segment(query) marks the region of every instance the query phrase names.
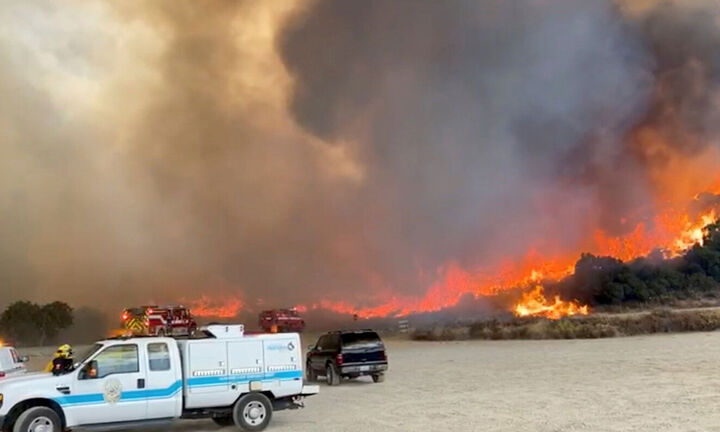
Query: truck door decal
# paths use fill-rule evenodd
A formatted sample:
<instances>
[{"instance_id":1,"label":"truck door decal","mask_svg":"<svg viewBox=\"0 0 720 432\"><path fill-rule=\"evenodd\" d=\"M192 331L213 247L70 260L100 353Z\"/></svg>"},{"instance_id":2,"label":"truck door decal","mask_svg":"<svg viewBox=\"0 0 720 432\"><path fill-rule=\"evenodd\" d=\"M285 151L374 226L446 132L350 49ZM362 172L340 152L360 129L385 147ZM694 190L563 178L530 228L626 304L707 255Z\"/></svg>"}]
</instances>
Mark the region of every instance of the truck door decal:
<instances>
[{"instance_id":1,"label":"truck door decal","mask_svg":"<svg viewBox=\"0 0 720 432\"><path fill-rule=\"evenodd\" d=\"M118 402L122 395L122 385L120 381L116 379L109 379L104 383L103 394L103 398L106 402L110 404L114 404Z\"/></svg>"}]
</instances>

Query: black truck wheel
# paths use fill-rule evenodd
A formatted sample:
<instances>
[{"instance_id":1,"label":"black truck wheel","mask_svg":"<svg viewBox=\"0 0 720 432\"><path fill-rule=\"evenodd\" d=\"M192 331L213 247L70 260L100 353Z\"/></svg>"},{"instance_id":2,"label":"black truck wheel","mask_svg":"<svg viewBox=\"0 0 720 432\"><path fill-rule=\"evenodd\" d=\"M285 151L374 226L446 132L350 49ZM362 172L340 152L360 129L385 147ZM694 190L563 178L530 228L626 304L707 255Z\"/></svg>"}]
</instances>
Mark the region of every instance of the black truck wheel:
<instances>
[{"instance_id":1,"label":"black truck wheel","mask_svg":"<svg viewBox=\"0 0 720 432\"><path fill-rule=\"evenodd\" d=\"M42 406L37 406L28 409L21 414L16 421L13 428L13 432L62 432L62 424L59 416L56 411L50 408Z\"/></svg>"},{"instance_id":2,"label":"black truck wheel","mask_svg":"<svg viewBox=\"0 0 720 432\"><path fill-rule=\"evenodd\" d=\"M338 371L336 366L332 363L328 363L326 370L326 377L328 385L335 386L339 385L341 381L341 377Z\"/></svg>"},{"instance_id":3,"label":"black truck wheel","mask_svg":"<svg viewBox=\"0 0 720 432\"><path fill-rule=\"evenodd\" d=\"M311 365L310 362L307 362L306 367L306 375L307 379L309 382L313 382L317 381L317 373L313 370Z\"/></svg>"},{"instance_id":4,"label":"black truck wheel","mask_svg":"<svg viewBox=\"0 0 720 432\"><path fill-rule=\"evenodd\" d=\"M383 374L373 374L372 377L373 382L376 383L380 383L384 382L385 378L385 375Z\"/></svg>"},{"instance_id":5,"label":"black truck wheel","mask_svg":"<svg viewBox=\"0 0 720 432\"><path fill-rule=\"evenodd\" d=\"M268 426L273 414L271 401L266 396L260 393L250 393L241 397L236 403L233 410L233 418L235 425L243 430L252 432L264 430Z\"/></svg>"}]
</instances>

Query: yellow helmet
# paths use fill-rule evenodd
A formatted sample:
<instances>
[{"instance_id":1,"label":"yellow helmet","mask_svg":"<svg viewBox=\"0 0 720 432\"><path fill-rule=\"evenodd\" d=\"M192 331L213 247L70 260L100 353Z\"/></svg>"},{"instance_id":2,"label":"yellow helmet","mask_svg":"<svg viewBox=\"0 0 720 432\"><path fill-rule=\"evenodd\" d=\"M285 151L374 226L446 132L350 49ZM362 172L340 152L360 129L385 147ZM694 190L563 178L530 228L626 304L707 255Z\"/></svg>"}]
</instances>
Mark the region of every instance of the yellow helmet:
<instances>
[{"instance_id":1,"label":"yellow helmet","mask_svg":"<svg viewBox=\"0 0 720 432\"><path fill-rule=\"evenodd\" d=\"M67 344L66 344L59 346L56 352L56 357L68 358L72 356L72 349L71 345Z\"/></svg>"}]
</instances>

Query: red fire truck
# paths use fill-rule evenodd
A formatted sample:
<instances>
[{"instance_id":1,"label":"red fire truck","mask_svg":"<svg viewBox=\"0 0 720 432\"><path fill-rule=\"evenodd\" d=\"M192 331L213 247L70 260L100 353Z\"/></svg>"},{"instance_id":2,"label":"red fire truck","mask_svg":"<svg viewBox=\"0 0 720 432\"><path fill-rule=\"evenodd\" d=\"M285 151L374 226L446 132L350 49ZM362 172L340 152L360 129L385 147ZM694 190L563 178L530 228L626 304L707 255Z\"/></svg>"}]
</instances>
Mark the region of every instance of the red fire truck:
<instances>
[{"instance_id":1,"label":"red fire truck","mask_svg":"<svg viewBox=\"0 0 720 432\"><path fill-rule=\"evenodd\" d=\"M193 335L197 328L197 323L187 307L179 306L142 306L135 308L129 308L124 310L122 315L123 327L135 334L166 336L180 336Z\"/></svg>"},{"instance_id":2,"label":"red fire truck","mask_svg":"<svg viewBox=\"0 0 720 432\"><path fill-rule=\"evenodd\" d=\"M263 331L272 333L281 332L302 332L305 327L305 322L295 309L274 309L261 312L259 316L259 324Z\"/></svg>"}]
</instances>

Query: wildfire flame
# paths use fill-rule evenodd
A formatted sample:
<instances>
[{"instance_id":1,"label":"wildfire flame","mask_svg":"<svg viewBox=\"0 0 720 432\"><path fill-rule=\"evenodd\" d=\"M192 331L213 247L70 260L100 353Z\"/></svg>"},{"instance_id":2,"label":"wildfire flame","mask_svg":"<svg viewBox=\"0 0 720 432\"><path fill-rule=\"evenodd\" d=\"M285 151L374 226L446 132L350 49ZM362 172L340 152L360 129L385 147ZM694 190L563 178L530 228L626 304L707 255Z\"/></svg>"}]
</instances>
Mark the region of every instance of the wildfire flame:
<instances>
[{"instance_id":1,"label":"wildfire flame","mask_svg":"<svg viewBox=\"0 0 720 432\"><path fill-rule=\"evenodd\" d=\"M182 301L187 304L192 314L198 317L229 318L233 318L237 316L243 308L244 304L242 300L236 297L232 297L220 299L214 299L203 294L199 299L187 301L188 300Z\"/></svg>"},{"instance_id":2,"label":"wildfire flame","mask_svg":"<svg viewBox=\"0 0 720 432\"><path fill-rule=\"evenodd\" d=\"M312 307L326 309L345 314L356 314L361 318L367 318L391 316L399 317L418 312L431 312L454 306L465 295L469 294L478 297L496 294L509 288L534 285L544 280L558 280L573 273L574 265L582 250L555 256L543 255L532 249L521 261L505 261L494 267L470 272L453 263L441 270L441 278L430 288L422 299L411 299L393 298L382 301L380 306L359 308L347 303L324 300ZM716 220L717 214L716 210L710 210L693 220L688 214L665 213L655 218L650 230L645 223L639 223L628 234L620 236L609 236L601 231L596 231L589 244L582 246L582 249L600 255L612 256L625 261L647 255L655 249L661 249L667 257L677 256L696 244L702 244L704 227ZM588 308L571 302L563 302L555 309L557 314L589 312ZM543 308L536 309L528 308L525 316L536 315L547 316ZM526 295L539 300L536 287ZM561 308L561 304L572 304L566 309ZM546 300L538 303L549 308Z\"/></svg>"},{"instance_id":3,"label":"wildfire flame","mask_svg":"<svg viewBox=\"0 0 720 432\"><path fill-rule=\"evenodd\" d=\"M703 238L706 226L714 222L718 218L714 209L709 212L701 216L699 223L693 224L687 221L685 229L678 238L674 242L672 251L674 255L677 255L697 244L703 246Z\"/></svg>"},{"instance_id":4,"label":"wildfire flame","mask_svg":"<svg viewBox=\"0 0 720 432\"><path fill-rule=\"evenodd\" d=\"M545 299L541 282L561 279L573 273L575 263L581 252L588 251L597 255L611 256L627 261L646 255L657 249L662 250L666 257L678 256L696 244L702 244L704 228L717 219L718 213L712 209L695 218L679 213L663 213L654 219L651 230L645 223L638 223L633 229L623 236L611 236L597 230L587 244L581 245L581 249L557 255L544 255L532 249L519 261L507 260L486 268L469 271L454 263L450 263L438 271L439 277L422 298L396 297L376 298L373 306L360 307L348 302L325 299L309 305L297 305L296 309L302 313L311 310L326 310L341 314L354 315L360 318L400 317L415 313L434 312L456 305L464 295L471 295L477 298L492 295L514 287L534 286L512 310L518 316L542 316L553 319L568 315L585 315L589 313L589 308L571 301L564 301L557 296L552 303ZM214 299L204 295L200 299L188 302L195 316L229 318L237 316L245 304L240 298Z\"/></svg>"},{"instance_id":5,"label":"wildfire flame","mask_svg":"<svg viewBox=\"0 0 720 432\"><path fill-rule=\"evenodd\" d=\"M589 315L589 307L586 305L580 305L574 301L562 301L559 295L555 295L553 302L549 302L544 295L544 291L543 286L538 285L531 291L523 294L521 301L514 306L513 310L516 316L522 317L533 316L539 316L555 320L565 316L584 315Z\"/></svg>"}]
</instances>

